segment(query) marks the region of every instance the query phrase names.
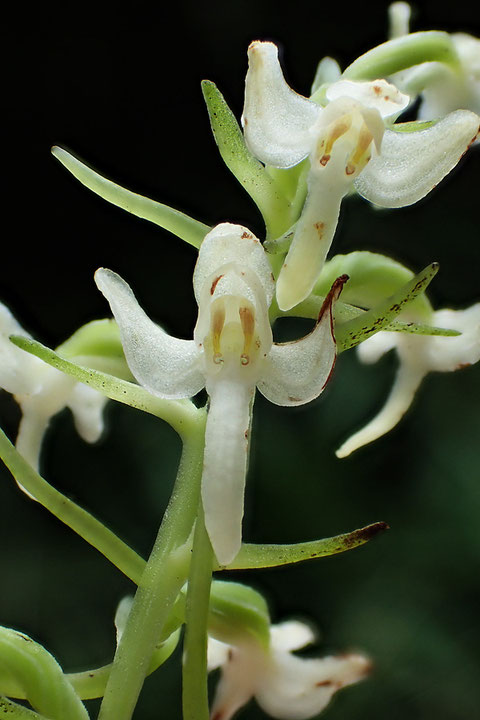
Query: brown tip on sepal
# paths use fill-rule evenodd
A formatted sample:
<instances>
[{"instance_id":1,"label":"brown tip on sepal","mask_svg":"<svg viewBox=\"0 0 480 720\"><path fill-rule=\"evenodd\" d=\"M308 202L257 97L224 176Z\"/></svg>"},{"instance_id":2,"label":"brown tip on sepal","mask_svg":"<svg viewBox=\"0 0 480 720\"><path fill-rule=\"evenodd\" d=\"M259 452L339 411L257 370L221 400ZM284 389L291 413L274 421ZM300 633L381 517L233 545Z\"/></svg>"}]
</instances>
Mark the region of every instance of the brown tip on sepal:
<instances>
[{"instance_id":1,"label":"brown tip on sepal","mask_svg":"<svg viewBox=\"0 0 480 720\"><path fill-rule=\"evenodd\" d=\"M349 533L344 542L346 547L356 547L369 541L381 533L382 533L391 528L386 522L380 521L369 525Z\"/></svg>"},{"instance_id":2,"label":"brown tip on sepal","mask_svg":"<svg viewBox=\"0 0 480 720\"><path fill-rule=\"evenodd\" d=\"M331 311L333 303L337 300L341 293L344 285L349 279L349 277L347 274L343 274L336 279L333 283L330 290L326 296L319 313L318 320L319 323L322 317L326 311L332 312Z\"/></svg>"}]
</instances>

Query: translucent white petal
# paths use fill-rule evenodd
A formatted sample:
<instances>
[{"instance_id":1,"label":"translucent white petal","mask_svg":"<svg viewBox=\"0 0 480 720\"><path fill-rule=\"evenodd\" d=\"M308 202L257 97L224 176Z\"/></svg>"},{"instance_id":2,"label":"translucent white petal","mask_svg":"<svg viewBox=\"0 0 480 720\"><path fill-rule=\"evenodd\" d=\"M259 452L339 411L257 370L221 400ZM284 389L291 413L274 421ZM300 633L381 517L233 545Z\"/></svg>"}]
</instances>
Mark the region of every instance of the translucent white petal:
<instances>
[{"instance_id":1,"label":"translucent white petal","mask_svg":"<svg viewBox=\"0 0 480 720\"><path fill-rule=\"evenodd\" d=\"M317 659L305 659L281 652L274 653L269 671L264 674L255 694L258 703L267 714L280 720L306 720L319 714L329 703L333 694L341 688L361 680L369 670L370 662L362 655L350 655Z\"/></svg>"},{"instance_id":2,"label":"translucent white petal","mask_svg":"<svg viewBox=\"0 0 480 720\"><path fill-rule=\"evenodd\" d=\"M131 289L125 281L112 271L102 268L95 275L96 284L109 302L113 313L119 326L126 359L131 371L139 383L150 392L163 398L181 398L194 396L206 383L200 369L199 353L194 342L175 338L169 335L147 317L139 305Z\"/></svg>"},{"instance_id":3,"label":"translucent white petal","mask_svg":"<svg viewBox=\"0 0 480 720\"><path fill-rule=\"evenodd\" d=\"M418 132L397 132L386 130L383 138L381 155L373 157L355 181L355 187L358 193L377 205L388 207L401 207L415 203L431 191L455 166L476 137L479 130L480 118L472 112L460 110L450 114L433 126Z\"/></svg>"},{"instance_id":4,"label":"translucent white petal","mask_svg":"<svg viewBox=\"0 0 480 720\"><path fill-rule=\"evenodd\" d=\"M267 297L267 304L270 305L274 290L274 283L270 265L260 242L248 229L242 226L228 223L222 223L213 228L206 236L201 246L193 277L193 283L196 300L199 305L202 297L202 292L208 279L212 295L217 283L213 277L222 266L227 266L232 263L241 269L249 268L256 273Z\"/></svg>"},{"instance_id":5,"label":"translucent white petal","mask_svg":"<svg viewBox=\"0 0 480 720\"><path fill-rule=\"evenodd\" d=\"M252 42L249 48L249 67L246 78L245 102L242 120L244 127L245 140L252 153L264 163L281 168L291 167L299 162L309 154L312 143L309 131L321 110L316 104L294 92L285 81L278 58L278 49L272 42Z\"/></svg>"},{"instance_id":6,"label":"translucent white petal","mask_svg":"<svg viewBox=\"0 0 480 720\"><path fill-rule=\"evenodd\" d=\"M99 439L104 429L103 411L107 401L107 397L89 387L80 383L76 383L73 388L67 404L70 408L72 412L76 429L78 433L86 442L93 443Z\"/></svg>"},{"instance_id":7,"label":"translucent white petal","mask_svg":"<svg viewBox=\"0 0 480 720\"><path fill-rule=\"evenodd\" d=\"M294 406L307 403L319 396L329 379L336 361L336 346L333 327L332 305L339 295L347 276L343 276L335 282L322 307L317 324L311 333L297 341L281 344L274 344L264 363L261 377L257 384L258 389L269 401L282 406Z\"/></svg>"},{"instance_id":8,"label":"translucent white petal","mask_svg":"<svg viewBox=\"0 0 480 720\"><path fill-rule=\"evenodd\" d=\"M36 412L34 408L28 408L22 407L23 414L19 426L15 445L17 450L28 463L37 471L39 470L40 456L43 439L49 423L50 418ZM16 480L18 487L31 499L36 500L36 498L29 492Z\"/></svg>"},{"instance_id":9,"label":"translucent white petal","mask_svg":"<svg viewBox=\"0 0 480 720\"><path fill-rule=\"evenodd\" d=\"M301 649L312 643L316 640L316 634L312 627L302 622L291 620L271 626L270 633L272 649L282 652L289 652Z\"/></svg>"},{"instance_id":10,"label":"translucent white petal","mask_svg":"<svg viewBox=\"0 0 480 720\"><path fill-rule=\"evenodd\" d=\"M333 101L342 97L348 97L356 100L366 107L376 109L380 114L382 118L386 118L396 116L406 108L410 102L410 98L406 95L402 93L393 85L384 80L379 79L374 81L364 82L358 82L346 80L340 80L329 87L326 92L326 96L329 101Z\"/></svg>"},{"instance_id":11,"label":"translucent white petal","mask_svg":"<svg viewBox=\"0 0 480 720\"><path fill-rule=\"evenodd\" d=\"M387 433L396 426L411 405L417 390L426 372L423 368L401 362L397 374L393 387L385 404L378 414L364 427L349 438L336 452L337 457L342 458L347 456L361 447L377 439Z\"/></svg>"},{"instance_id":12,"label":"translucent white petal","mask_svg":"<svg viewBox=\"0 0 480 720\"><path fill-rule=\"evenodd\" d=\"M244 505L244 493L247 462L249 424L250 424L250 406L255 389L233 379L215 379L206 383L210 401L205 437L204 466L202 478L202 499L205 516L205 525L215 554L220 565L228 565L238 553L241 543L241 529Z\"/></svg>"}]
</instances>

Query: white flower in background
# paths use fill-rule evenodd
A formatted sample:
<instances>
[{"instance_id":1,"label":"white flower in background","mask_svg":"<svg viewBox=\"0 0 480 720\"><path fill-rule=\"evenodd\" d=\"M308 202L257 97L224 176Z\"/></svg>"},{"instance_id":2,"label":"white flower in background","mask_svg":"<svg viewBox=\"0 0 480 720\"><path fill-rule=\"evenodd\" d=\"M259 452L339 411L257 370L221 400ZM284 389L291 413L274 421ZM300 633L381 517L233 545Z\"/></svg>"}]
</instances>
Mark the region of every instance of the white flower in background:
<instances>
[{"instance_id":1,"label":"white flower in background","mask_svg":"<svg viewBox=\"0 0 480 720\"><path fill-rule=\"evenodd\" d=\"M412 335L406 333L380 332L358 345L358 353L361 360L366 363L376 362L383 354L395 348L399 357L399 366L395 382L386 403L377 416L345 442L336 453L338 457L346 457L358 448L375 440L390 431L401 419L412 403L416 392L424 377L431 371L447 372L454 371L478 362L480 358L480 302L463 311L455 311L446 309L433 313L430 324L437 327L460 331L461 335L451 337Z\"/></svg>"},{"instance_id":2,"label":"white flower in background","mask_svg":"<svg viewBox=\"0 0 480 720\"><path fill-rule=\"evenodd\" d=\"M391 78L410 94L421 92L421 101L418 111L418 120L430 120L440 118L457 109L465 109L480 114L480 39L465 33L452 33L450 38L458 57L459 69L455 70L442 62L426 62L396 74ZM390 36L394 38L409 34L410 6L402 1L389 6Z\"/></svg>"},{"instance_id":3,"label":"white flower in background","mask_svg":"<svg viewBox=\"0 0 480 720\"><path fill-rule=\"evenodd\" d=\"M83 439L91 443L98 440L103 430L102 412L107 399L96 391L78 382L48 365L36 357L18 348L10 342L9 335L17 335L31 337L21 326L5 306L0 303L0 387L13 395L20 406L22 413L16 444L18 451L34 468L38 469L42 440L51 418L67 406L72 412L76 429Z\"/></svg>"},{"instance_id":4,"label":"white flower in background","mask_svg":"<svg viewBox=\"0 0 480 720\"><path fill-rule=\"evenodd\" d=\"M281 720L302 720L316 716L327 706L335 692L364 678L370 669L370 661L363 655L354 653L317 659L303 658L294 655L293 651L300 649L313 642L315 637L310 627L300 622L293 621L270 626L270 645L267 649L252 637L232 646L209 637L208 648L208 662L209 670L221 668L221 677L217 687L211 713L211 720L230 720L237 710L254 697L266 714Z\"/></svg>"},{"instance_id":5,"label":"white flower in background","mask_svg":"<svg viewBox=\"0 0 480 720\"><path fill-rule=\"evenodd\" d=\"M109 302L120 329L125 355L130 369L137 381L153 394L165 398L184 398L193 396L205 387L210 398L206 431L202 496L207 531L219 563L224 566L232 560L240 548L251 407L256 386L267 399L278 405L299 405L311 401L321 393L333 368L336 352L332 321L332 302L340 294L343 278L336 282L325 302L316 327L309 335L294 343L273 344L268 312L274 289L273 276L262 245L245 227L224 223L214 228L204 239L195 269L193 283L199 312L192 342L171 337L147 317L138 304L129 286L117 274L102 268L96 274L97 285Z\"/></svg>"},{"instance_id":6,"label":"white flower in background","mask_svg":"<svg viewBox=\"0 0 480 720\"><path fill-rule=\"evenodd\" d=\"M277 282L277 300L281 310L288 310L308 296L321 271L336 229L341 201L353 186L367 200L384 207L399 207L415 203L427 194L458 162L478 133L480 119L469 111L458 111L449 115L434 126L415 132L397 132L391 124L409 103L409 98L385 80L362 82L339 80L326 89L325 108L294 92L286 83L278 59L278 52L274 43L257 41L250 45L243 117L245 140L252 153L265 164L279 168L290 168L309 156L308 194L302 213L295 227L292 242Z\"/></svg>"}]
</instances>

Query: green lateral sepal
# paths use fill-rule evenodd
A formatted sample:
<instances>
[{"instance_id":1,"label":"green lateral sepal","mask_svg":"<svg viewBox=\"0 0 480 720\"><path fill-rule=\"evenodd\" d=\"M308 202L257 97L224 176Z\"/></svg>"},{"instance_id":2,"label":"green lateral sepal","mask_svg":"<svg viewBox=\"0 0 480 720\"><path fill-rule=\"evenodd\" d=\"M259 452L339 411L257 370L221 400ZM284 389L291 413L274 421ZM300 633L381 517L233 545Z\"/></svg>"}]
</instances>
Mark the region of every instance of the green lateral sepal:
<instances>
[{"instance_id":1,"label":"green lateral sepal","mask_svg":"<svg viewBox=\"0 0 480 720\"><path fill-rule=\"evenodd\" d=\"M419 295L425 291L431 281L435 276L439 269L438 263L432 263L414 277L388 298L369 310L355 318L344 323L337 324L335 330L337 345L339 352L352 348L372 335L388 326L396 316L412 303ZM414 331L413 324L407 323L410 332ZM432 334L439 334L437 331Z\"/></svg>"},{"instance_id":2,"label":"green lateral sepal","mask_svg":"<svg viewBox=\"0 0 480 720\"><path fill-rule=\"evenodd\" d=\"M232 563L225 569L230 570L253 569L273 567L301 562L312 559L329 556L347 551L365 544L374 537L388 529L388 525L384 522L377 522L351 532L319 540L293 544L266 545L254 544L243 544L238 554Z\"/></svg>"},{"instance_id":3,"label":"green lateral sepal","mask_svg":"<svg viewBox=\"0 0 480 720\"><path fill-rule=\"evenodd\" d=\"M233 113L226 102L223 96L213 82L204 79L202 83L202 89L210 120L212 131L221 156L228 168L244 188L256 204L263 216L268 235L275 236L282 233L291 223L289 219L289 204L273 177L269 173L261 162L257 160L247 148L242 131Z\"/></svg>"},{"instance_id":4,"label":"green lateral sepal","mask_svg":"<svg viewBox=\"0 0 480 720\"><path fill-rule=\"evenodd\" d=\"M72 174L81 183L105 200L119 207L136 216L151 222L174 234L194 247L199 248L210 227L166 205L150 199L126 189L120 186L96 172L64 149L59 147L52 147L52 153Z\"/></svg>"}]
</instances>

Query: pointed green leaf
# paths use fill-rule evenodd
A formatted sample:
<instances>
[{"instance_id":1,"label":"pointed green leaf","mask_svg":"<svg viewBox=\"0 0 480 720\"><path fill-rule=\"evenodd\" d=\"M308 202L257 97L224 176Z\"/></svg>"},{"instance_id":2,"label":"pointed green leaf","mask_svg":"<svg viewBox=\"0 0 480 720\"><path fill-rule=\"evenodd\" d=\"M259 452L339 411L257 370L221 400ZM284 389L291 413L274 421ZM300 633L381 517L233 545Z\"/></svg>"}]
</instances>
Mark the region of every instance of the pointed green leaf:
<instances>
[{"instance_id":1,"label":"pointed green leaf","mask_svg":"<svg viewBox=\"0 0 480 720\"><path fill-rule=\"evenodd\" d=\"M263 216L267 229L267 233L274 237L282 233L290 225L289 218L289 203L279 190L278 186L262 164L252 154L246 146L242 131L233 113L226 102L223 96L213 82L205 80L201 85L209 116L213 134L222 158L229 169L253 199Z\"/></svg>"},{"instance_id":2,"label":"pointed green leaf","mask_svg":"<svg viewBox=\"0 0 480 720\"><path fill-rule=\"evenodd\" d=\"M140 195L126 189L101 175L62 148L53 146L52 153L81 183L107 201L141 218L156 224L197 248L199 248L210 227L173 208Z\"/></svg>"},{"instance_id":3,"label":"pointed green leaf","mask_svg":"<svg viewBox=\"0 0 480 720\"><path fill-rule=\"evenodd\" d=\"M389 528L385 522L378 522L351 532L320 540L288 545L268 545L244 544L234 561L226 569L231 570L273 567L300 562L311 559L333 555L361 546L380 533Z\"/></svg>"},{"instance_id":4,"label":"pointed green leaf","mask_svg":"<svg viewBox=\"0 0 480 720\"><path fill-rule=\"evenodd\" d=\"M399 71L425 62L436 61L449 65L454 70L460 69L459 59L451 39L448 33L439 31L425 31L408 34L388 41L370 50L355 60L344 72L342 77L354 80L364 81L387 77Z\"/></svg>"},{"instance_id":5,"label":"pointed green leaf","mask_svg":"<svg viewBox=\"0 0 480 720\"><path fill-rule=\"evenodd\" d=\"M71 362L40 343L31 339L19 336L11 336L11 341L20 348L38 357L46 363L67 374L105 395L109 398L147 412L165 420L181 435L190 421L195 421L199 412L190 400L166 400L152 395L142 387L114 376Z\"/></svg>"},{"instance_id":6,"label":"pointed green leaf","mask_svg":"<svg viewBox=\"0 0 480 720\"><path fill-rule=\"evenodd\" d=\"M344 323L336 325L335 332L338 350L340 352L355 346L380 330L385 328L393 321L395 317L418 297L427 287L440 268L438 263L432 263L391 296L360 316Z\"/></svg>"}]
</instances>

